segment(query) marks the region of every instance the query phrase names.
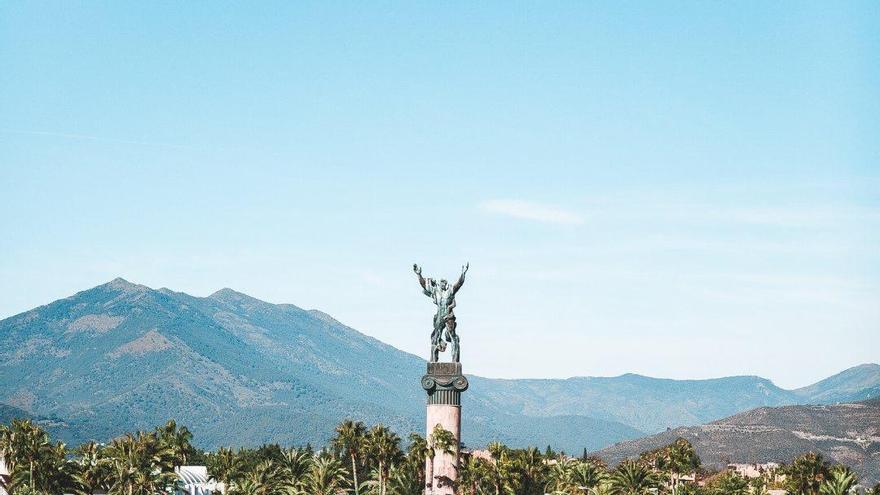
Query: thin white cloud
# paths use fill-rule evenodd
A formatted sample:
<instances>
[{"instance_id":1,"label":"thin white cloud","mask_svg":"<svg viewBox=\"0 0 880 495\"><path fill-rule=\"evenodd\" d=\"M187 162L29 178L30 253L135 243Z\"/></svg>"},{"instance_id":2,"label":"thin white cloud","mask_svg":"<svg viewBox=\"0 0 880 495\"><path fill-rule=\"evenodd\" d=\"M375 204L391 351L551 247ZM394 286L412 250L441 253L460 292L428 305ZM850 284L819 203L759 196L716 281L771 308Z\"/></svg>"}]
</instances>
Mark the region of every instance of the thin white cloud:
<instances>
[{"instance_id":1,"label":"thin white cloud","mask_svg":"<svg viewBox=\"0 0 880 495\"><path fill-rule=\"evenodd\" d=\"M480 208L484 211L520 219L530 220L545 223L556 224L575 225L583 223L583 219L577 214L571 211L548 205L527 201L517 200L498 199L486 201L480 204Z\"/></svg>"}]
</instances>

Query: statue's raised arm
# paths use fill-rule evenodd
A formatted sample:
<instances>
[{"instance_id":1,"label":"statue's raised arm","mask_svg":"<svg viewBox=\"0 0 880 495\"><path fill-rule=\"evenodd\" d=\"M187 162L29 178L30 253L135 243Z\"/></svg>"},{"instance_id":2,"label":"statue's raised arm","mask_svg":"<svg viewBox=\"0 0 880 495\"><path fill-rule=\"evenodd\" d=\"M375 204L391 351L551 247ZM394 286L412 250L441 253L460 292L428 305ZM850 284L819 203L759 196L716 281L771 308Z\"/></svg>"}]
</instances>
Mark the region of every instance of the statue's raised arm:
<instances>
[{"instance_id":1,"label":"statue's raised arm","mask_svg":"<svg viewBox=\"0 0 880 495\"><path fill-rule=\"evenodd\" d=\"M432 296L432 292L428 288L426 279L422 275L422 269L416 264L414 264L413 267L414 272L417 274L419 282L423 290L423 293L427 296Z\"/></svg>"},{"instance_id":2,"label":"statue's raised arm","mask_svg":"<svg viewBox=\"0 0 880 495\"><path fill-rule=\"evenodd\" d=\"M468 263L462 267L462 271L460 276L456 283L454 284L452 289L453 295L457 293L464 283L466 273L469 268L469 263Z\"/></svg>"}]
</instances>

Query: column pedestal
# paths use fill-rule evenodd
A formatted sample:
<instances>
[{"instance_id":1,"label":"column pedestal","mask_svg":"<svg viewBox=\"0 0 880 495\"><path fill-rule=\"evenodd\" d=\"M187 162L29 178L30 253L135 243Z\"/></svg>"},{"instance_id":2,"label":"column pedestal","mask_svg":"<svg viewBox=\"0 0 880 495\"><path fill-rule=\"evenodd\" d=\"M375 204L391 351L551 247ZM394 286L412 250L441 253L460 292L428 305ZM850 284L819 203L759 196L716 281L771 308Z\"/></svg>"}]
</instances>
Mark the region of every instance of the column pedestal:
<instances>
[{"instance_id":1,"label":"column pedestal","mask_svg":"<svg viewBox=\"0 0 880 495\"><path fill-rule=\"evenodd\" d=\"M461 415L460 394L468 388L468 380L461 374L461 363L427 363L427 374L422 377L422 385L427 393L426 432L426 439L429 439L436 425L439 425L452 434L455 438L454 454L436 453L433 460L427 458L426 465L425 495L452 495L456 494L455 485L459 455L459 446L461 438Z\"/></svg>"}]
</instances>

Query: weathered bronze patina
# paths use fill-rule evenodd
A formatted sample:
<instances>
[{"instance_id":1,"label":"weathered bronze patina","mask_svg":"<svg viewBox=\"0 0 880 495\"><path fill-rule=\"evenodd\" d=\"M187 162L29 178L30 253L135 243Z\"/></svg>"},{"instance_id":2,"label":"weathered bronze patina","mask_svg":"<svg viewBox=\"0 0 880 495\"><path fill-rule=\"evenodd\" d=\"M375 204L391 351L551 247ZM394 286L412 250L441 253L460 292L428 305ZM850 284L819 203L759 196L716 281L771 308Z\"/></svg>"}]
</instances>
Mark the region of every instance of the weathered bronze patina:
<instances>
[{"instance_id":1,"label":"weathered bronze patina","mask_svg":"<svg viewBox=\"0 0 880 495\"><path fill-rule=\"evenodd\" d=\"M430 362L434 363L438 361L440 352L445 352L447 342L451 343L452 362L456 363L460 362L460 349L459 338L456 332L456 319L454 313L456 293L460 290L465 280L465 276L470 264L464 265L460 276L456 283L450 286L446 279L437 280L423 277L421 268L415 263L413 269L426 296L431 297L437 309L433 319L433 330L431 336Z\"/></svg>"}]
</instances>

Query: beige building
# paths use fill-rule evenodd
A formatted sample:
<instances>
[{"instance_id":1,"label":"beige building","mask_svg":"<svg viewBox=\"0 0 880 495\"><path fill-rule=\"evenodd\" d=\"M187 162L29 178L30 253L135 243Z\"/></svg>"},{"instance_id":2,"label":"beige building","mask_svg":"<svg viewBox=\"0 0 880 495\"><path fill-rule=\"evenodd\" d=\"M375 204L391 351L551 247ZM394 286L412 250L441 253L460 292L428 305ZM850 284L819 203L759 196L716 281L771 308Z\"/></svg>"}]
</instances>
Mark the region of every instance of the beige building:
<instances>
[{"instance_id":1,"label":"beige building","mask_svg":"<svg viewBox=\"0 0 880 495\"><path fill-rule=\"evenodd\" d=\"M771 462L767 463L762 463L746 464L732 463L727 465L727 469L736 473L745 478L760 478L766 474L770 474L777 470L780 466L778 463Z\"/></svg>"}]
</instances>

